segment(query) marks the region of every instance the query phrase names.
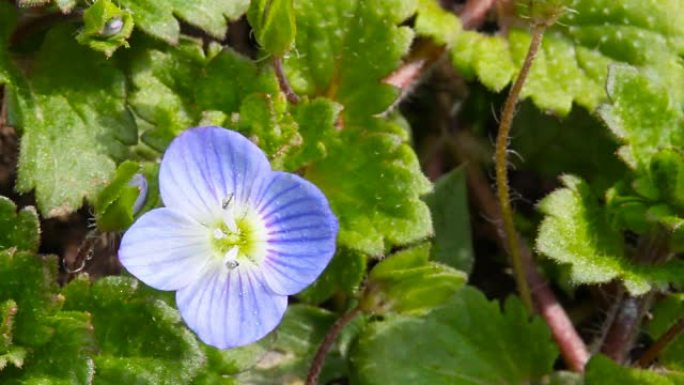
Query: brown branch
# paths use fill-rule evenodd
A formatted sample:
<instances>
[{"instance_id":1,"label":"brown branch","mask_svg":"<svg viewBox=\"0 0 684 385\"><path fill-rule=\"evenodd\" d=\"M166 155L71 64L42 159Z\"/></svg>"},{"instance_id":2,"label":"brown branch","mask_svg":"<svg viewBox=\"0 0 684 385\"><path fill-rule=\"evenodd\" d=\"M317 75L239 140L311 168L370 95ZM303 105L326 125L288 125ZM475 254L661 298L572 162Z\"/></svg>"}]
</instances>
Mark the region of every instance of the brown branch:
<instances>
[{"instance_id":1,"label":"brown branch","mask_svg":"<svg viewBox=\"0 0 684 385\"><path fill-rule=\"evenodd\" d=\"M673 325L659 338L648 349L637 361L634 365L641 367L648 367L657 358L664 348L676 338L680 334L684 331L684 318L681 318L678 322Z\"/></svg>"},{"instance_id":2,"label":"brown branch","mask_svg":"<svg viewBox=\"0 0 684 385\"><path fill-rule=\"evenodd\" d=\"M283 66L282 58L276 57L273 62L273 65L280 89L285 95L288 101L292 104L297 104L300 102L300 98L296 93L291 87L287 79Z\"/></svg>"},{"instance_id":3,"label":"brown branch","mask_svg":"<svg viewBox=\"0 0 684 385\"><path fill-rule=\"evenodd\" d=\"M622 290L621 298L618 302L614 318L608 320L605 338L602 343L601 351L619 363L625 363L637 337L644 317L653 302L654 295L653 291L638 297L629 294ZM635 259L637 263L648 264L657 264L669 258L670 254L668 246L668 236L661 231L657 231L649 236L641 236Z\"/></svg>"},{"instance_id":4,"label":"brown branch","mask_svg":"<svg viewBox=\"0 0 684 385\"><path fill-rule=\"evenodd\" d=\"M459 16L464 29L474 29L478 27L483 23L487 13L496 1L494 0L467 0L465 6Z\"/></svg>"},{"instance_id":5,"label":"brown branch","mask_svg":"<svg viewBox=\"0 0 684 385\"><path fill-rule=\"evenodd\" d=\"M337 320L331 327L318 348L316 352L306 379L305 385L316 385L328 353L333 344L343 329L362 312L361 307L356 307Z\"/></svg>"}]
</instances>

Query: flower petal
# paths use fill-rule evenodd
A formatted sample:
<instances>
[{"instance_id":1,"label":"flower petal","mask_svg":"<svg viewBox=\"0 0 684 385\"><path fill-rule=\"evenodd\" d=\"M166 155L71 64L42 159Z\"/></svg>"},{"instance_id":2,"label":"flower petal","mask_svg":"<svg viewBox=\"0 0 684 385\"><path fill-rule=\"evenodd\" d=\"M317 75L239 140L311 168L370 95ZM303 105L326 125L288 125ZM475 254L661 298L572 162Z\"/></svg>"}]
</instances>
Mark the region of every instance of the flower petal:
<instances>
[{"instance_id":1,"label":"flower petal","mask_svg":"<svg viewBox=\"0 0 684 385\"><path fill-rule=\"evenodd\" d=\"M260 271L255 268L240 268L233 270L227 269L219 262L207 270L203 278L176 293L176 302L186 324L206 343L221 349L231 348L246 345L262 338L276 327L281 320L287 306L287 297L272 293L265 285Z\"/></svg>"},{"instance_id":2,"label":"flower petal","mask_svg":"<svg viewBox=\"0 0 684 385\"><path fill-rule=\"evenodd\" d=\"M261 214L268 232L267 241L267 253L261 265L264 270L264 276L269 286L274 292L284 295L295 294L313 282L322 272L334 254L338 227L337 220L333 214L324 195L316 186L294 174L274 172L270 181L266 183L257 200L257 210Z\"/></svg>"},{"instance_id":3,"label":"flower petal","mask_svg":"<svg viewBox=\"0 0 684 385\"><path fill-rule=\"evenodd\" d=\"M219 127L211 126L188 129L174 140L165 153L161 164L159 177L160 191L165 206L184 212L204 224L216 219L216 215L221 212L222 202L227 198L244 201L248 198L255 183L265 179L270 171L270 164L262 151L250 141L239 133Z\"/></svg>"},{"instance_id":4,"label":"flower petal","mask_svg":"<svg viewBox=\"0 0 684 385\"><path fill-rule=\"evenodd\" d=\"M160 290L176 290L186 286L198 279L211 255L211 245L209 236L206 228L191 218L174 210L166 208L158 208L148 212L138 219L124 235L119 250L119 258L124 267L132 274L146 284Z\"/></svg>"}]
</instances>

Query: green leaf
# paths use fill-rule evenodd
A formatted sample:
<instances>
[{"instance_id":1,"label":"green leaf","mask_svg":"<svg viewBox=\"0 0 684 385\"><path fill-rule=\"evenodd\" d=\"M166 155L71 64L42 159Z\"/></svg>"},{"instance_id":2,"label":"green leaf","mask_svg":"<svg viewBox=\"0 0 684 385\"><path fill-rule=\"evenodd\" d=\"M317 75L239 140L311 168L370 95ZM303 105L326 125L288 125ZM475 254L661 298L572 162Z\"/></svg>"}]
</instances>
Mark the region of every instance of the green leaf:
<instances>
[{"instance_id":1,"label":"green leaf","mask_svg":"<svg viewBox=\"0 0 684 385\"><path fill-rule=\"evenodd\" d=\"M0 373L9 364L19 368L23 366L24 360L27 352L25 348L18 346L14 346L12 341L13 337L12 335L14 320L17 310L16 302L10 299L0 304Z\"/></svg>"},{"instance_id":2,"label":"green leaf","mask_svg":"<svg viewBox=\"0 0 684 385\"><path fill-rule=\"evenodd\" d=\"M662 374L652 371L622 367L603 355L595 355L587 365L585 381L586 385L681 385L684 381L684 373L678 372L673 372Z\"/></svg>"},{"instance_id":3,"label":"green leaf","mask_svg":"<svg viewBox=\"0 0 684 385\"><path fill-rule=\"evenodd\" d=\"M111 56L115 50L122 46L128 47L127 39L129 38L133 30L133 20L131 14L120 9L113 3L109 0L98 0L84 12L83 17L84 26L76 37L77 41L82 44L86 45L95 50L103 52L107 57Z\"/></svg>"},{"instance_id":4,"label":"green leaf","mask_svg":"<svg viewBox=\"0 0 684 385\"><path fill-rule=\"evenodd\" d=\"M657 302L652 311L652 317L647 327L648 334L655 340L659 338L669 329L684 316L684 294L679 293L669 295L669 296ZM668 368L675 370L684 371L684 338L680 333L671 340L658 356L658 363Z\"/></svg>"},{"instance_id":5,"label":"green leaf","mask_svg":"<svg viewBox=\"0 0 684 385\"><path fill-rule=\"evenodd\" d=\"M266 71L261 69L252 61L227 48L220 52L214 52L214 47L204 53L201 43L195 40L182 39L176 47L150 48L142 47L135 52L132 61L131 75L135 90L129 98L130 103L138 115L153 126L143 133L143 141L161 152L178 133L201 122L204 111L219 111L228 117L239 112L244 98L254 93L269 94L278 94L278 85L272 70ZM253 102L245 102L245 108L256 108ZM273 129L269 124L264 130Z\"/></svg>"},{"instance_id":6,"label":"green leaf","mask_svg":"<svg viewBox=\"0 0 684 385\"><path fill-rule=\"evenodd\" d=\"M9 81L11 68L14 68L10 60L9 51L7 48L10 37L16 25L18 17L17 11L15 6L7 2L1 2L0 5L0 85Z\"/></svg>"},{"instance_id":7,"label":"green leaf","mask_svg":"<svg viewBox=\"0 0 684 385\"><path fill-rule=\"evenodd\" d=\"M3 196L0 196L0 250L15 247L20 250L36 252L38 249L40 238L39 220L36 210L31 206L24 207L18 212L16 212L16 206L11 200Z\"/></svg>"},{"instance_id":8,"label":"green leaf","mask_svg":"<svg viewBox=\"0 0 684 385\"><path fill-rule=\"evenodd\" d=\"M663 200L669 204L675 209L684 213L684 158L680 152L672 149L667 149L659 152L653 156L650 166L650 171L653 181Z\"/></svg>"},{"instance_id":9,"label":"green leaf","mask_svg":"<svg viewBox=\"0 0 684 385\"><path fill-rule=\"evenodd\" d=\"M615 156L618 146L611 133L606 130L599 119L584 109L573 109L569 115L561 120L540 111L529 101L519 105L512 130L514 134L511 145L524 161L516 161L516 168L534 172L551 179L565 173L581 176L597 191L603 191L618 182L628 171L627 166Z\"/></svg>"},{"instance_id":10,"label":"green leaf","mask_svg":"<svg viewBox=\"0 0 684 385\"><path fill-rule=\"evenodd\" d=\"M88 311L92 316L97 354L94 358L96 373L94 384L120 384L125 383L148 384L168 384L187 383L194 377L205 362L205 357L193 334L182 325L178 312L162 300L139 288L136 280L124 277L108 277L99 280L91 286L87 276L82 276L69 283L64 290L66 301L63 308L67 310Z\"/></svg>"},{"instance_id":11,"label":"green leaf","mask_svg":"<svg viewBox=\"0 0 684 385\"><path fill-rule=\"evenodd\" d=\"M26 365L22 366L22 371L11 370L4 374L11 384L48 384L63 385L72 384L85 385L92 384L95 371L92 357L93 353L92 342L92 326L90 322L90 317L87 313L77 312L67 312L61 311L51 318L51 325L54 329L54 335L47 344L41 346L30 353ZM17 379L12 381L13 376L18 374Z\"/></svg>"},{"instance_id":12,"label":"green leaf","mask_svg":"<svg viewBox=\"0 0 684 385\"><path fill-rule=\"evenodd\" d=\"M622 65L610 66L607 88L610 99L610 104L604 104L599 108L598 113L615 135L625 144L618 152L621 157L631 168L647 169L651 159L660 149L671 147L679 147L684 145L684 136L681 132L683 127L681 121L683 114L681 109L675 102L669 89L670 85L650 77L633 67Z\"/></svg>"},{"instance_id":13,"label":"green leaf","mask_svg":"<svg viewBox=\"0 0 684 385\"><path fill-rule=\"evenodd\" d=\"M79 45L73 39L73 29L67 26L60 26L51 29L26 78L15 76L7 89L10 102L10 115L17 119L16 125L23 130L19 159L17 189L23 193L35 189L38 207L43 215L50 217L67 214L79 208L85 198L92 199L114 173L115 160L123 158L127 151L126 146L136 142L136 126L124 103L126 82L122 73L103 57L89 49ZM73 57L79 60L64 60L65 57Z\"/></svg>"},{"instance_id":14,"label":"green leaf","mask_svg":"<svg viewBox=\"0 0 684 385\"><path fill-rule=\"evenodd\" d=\"M399 66L402 57L408 51L414 32L408 27L399 25L416 12L416 0L346 0L336 1L296 0L295 7L297 33L295 47L297 54L290 55L285 61L286 72L293 88L301 95L324 96L343 104L344 126L359 123L368 117L385 111L394 101L398 95L397 90L381 81Z\"/></svg>"},{"instance_id":15,"label":"green leaf","mask_svg":"<svg viewBox=\"0 0 684 385\"><path fill-rule=\"evenodd\" d=\"M586 183L577 177L566 175L561 178L566 187L555 191L539 202L539 210L546 215L540 226L536 244L538 251L559 263L569 264L571 279L575 284L585 284L604 283L616 279L621 280L633 295L640 295L650 290L653 284L660 285L673 281L681 282L684 265L677 260L661 265L639 265L628 260L625 255L622 233L609 223L606 209L599 205L598 201Z\"/></svg>"},{"instance_id":16,"label":"green leaf","mask_svg":"<svg viewBox=\"0 0 684 385\"><path fill-rule=\"evenodd\" d=\"M547 328L541 319L535 317L532 321L521 303L514 299L506 303L505 310L501 313L498 302L488 302L484 295L472 288L464 288L446 305L421 317L393 316L373 323L363 331L351 353L350 360L353 382L363 385L380 384L443 385L490 384L513 384L530 383L551 371L558 353Z\"/></svg>"},{"instance_id":17,"label":"green leaf","mask_svg":"<svg viewBox=\"0 0 684 385\"><path fill-rule=\"evenodd\" d=\"M682 5L681 0L670 0L659 3L657 7L639 0L628 0L616 2L608 0L575 0L556 24L546 32L542 46L535 60L521 96L531 98L535 105L543 110L549 110L561 115L567 115L574 102L592 111L606 98L604 87L607 75L607 66L612 63L625 63L651 69L662 74L663 78L682 79L684 72L679 56L684 50L684 28L677 15L681 15ZM510 83L522 64L531 39L528 31L514 28L507 33L491 37L480 33L470 32L459 34L450 53L454 65L459 72L470 77L477 76L484 85L497 92Z\"/></svg>"},{"instance_id":18,"label":"green leaf","mask_svg":"<svg viewBox=\"0 0 684 385\"><path fill-rule=\"evenodd\" d=\"M443 176L435 183L434 192L424 198L431 211L435 235L434 245L431 254L434 260L468 273L472 270L474 259L474 252L472 246L466 182L465 168L460 167Z\"/></svg>"},{"instance_id":19,"label":"green leaf","mask_svg":"<svg viewBox=\"0 0 684 385\"><path fill-rule=\"evenodd\" d=\"M287 102L284 96L279 93L274 96L267 93L254 93L245 97L242 101L239 112L239 119L236 125L239 131L248 136L270 157L277 156L292 147L301 144L302 140L297 131L296 123L292 117L287 111Z\"/></svg>"},{"instance_id":20,"label":"green leaf","mask_svg":"<svg viewBox=\"0 0 684 385\"><path fill-rule=\"evenodd\" d=\"M120 231L129 227L133 222L133 211L136 200L141 192L138 187L130 186L129 183L135 174L140 171L140 165L135 162L130 161L126 161L120 164L111 183L104 188L98 195L94 205L95 211L95 217L98 229L102 231Z\"/></svg>"},{"instance_id":21,"label":"green leaf","mask_svg":"<svg viewBox=\"0 0 684 385\"><path fill-rule=\"evenodd\" d=\"M293 8L293 0L255 0L251 2L247 15L249 22L253 29L257 41L263 50L277 57L282 57L292 46L294 42L296 33L295 15Z\"/></svg>"},{"instance_id":22,"label":"green leaf","mask_svg":"<svg viewBox=\"0 0 684 385\"><path fill-rule=\"evenodd\" d=\"M391 311L399 313L417 315L426 313L449 300L465 283L467 278L464 273L442 264L428 261L430 253L430 243L423 244L394 254L377 264L370 272L367 284L367 290L361 302L364 308L374 313L385 313Z\"/></svg>"},{"instance_id":23,"label":"green leaf","mask_svg":"<svg viewBox=\"0 0 684 385\"><path fill-rule=\"evenodd\" d=\"M180 39L180 26L174 15L220 40L224 39L227 29L228 20L236 20L245 13L249 5L249 0L199 0L195 1L173 0L119 0L119 4L131 13L136 26L152 36L175 45Z\"/></svg>"},{"instance_id":24,"label":"green leaf","mask_svg":"<svg viewBox=\"0 0 684 385\"><path fill-rule=\"evenodd\" d=\"M367 259L366 255L357 251L341 248L337 252L330 263L326 268L321 275L313 284L297 295L298 298L305 302L313 304L319 304L329 299L336 294L342 294L349 297L354 295L362 282L366 272L366 267Z\"/></svg>"},{"instance_id":25,"label":"green leaf","mask_svg":"<svg viewBox=\"0 0 684 385\"><path fill-rule=\"evenodd\" d=\"M357 132L348 129L341 133L340 145L329 148L329 156L305 169L305 177L313 182L324 192L340 222L339 245L377 256L381 255L392 246L408 244L431 236L432 229L429 210L420 197L430 190L430 184L422 173L414 152L397 133L401 128L384 121L376 121L385 132L375 129L371 132Z\"/></svg>"},{"instance_id":26,"label":"green leaf","mask_svg":"<svg viewBox=\"0 0 684 385\"><path fill-rule=\"evenodd\" d=\"M15 343L24 346L39 346L46 343L55 332L50 325L50 317L60 309L63 298L57 294L58 290L56 281L57 269L56 257L39 257L31 253L9 250L0 251L0 303L11 300L17 304L17 311L14 318L13 339Z\"/></svg>"},{"instance_id":27,"label":"green leaf","mask_svg":"<svg viewBox=\"0 0 684 385\"><path fill-rule=\"evenodd\" d=\"M429 37L439 44L448 46L452 44L462 27L459 19L452 13L444 9L437 0L418 0L417 14L414 29L418 36Z\"/></svg>"},{"instance_id":28,"label":"green leaf","mask_svg":"<svg viewBox=\"0 0 684 385\"><path fill-rule=\"evenodd\" d=\"M268 358L261 361L255 368L240 375L238 383L242 384L265 385L295 383L304 383L307 373L316 350L330 327L335 322L335 315L323 309L304 305L293 305L288 308L283 320L277 330L277 339L267 356ZM338 349L333 348L327 357L318 383L324 384L333 379L340 378L347 375L346 364L342 359ZM353 329L353 323L346 328Z\"/></svg>"}]
</instances>

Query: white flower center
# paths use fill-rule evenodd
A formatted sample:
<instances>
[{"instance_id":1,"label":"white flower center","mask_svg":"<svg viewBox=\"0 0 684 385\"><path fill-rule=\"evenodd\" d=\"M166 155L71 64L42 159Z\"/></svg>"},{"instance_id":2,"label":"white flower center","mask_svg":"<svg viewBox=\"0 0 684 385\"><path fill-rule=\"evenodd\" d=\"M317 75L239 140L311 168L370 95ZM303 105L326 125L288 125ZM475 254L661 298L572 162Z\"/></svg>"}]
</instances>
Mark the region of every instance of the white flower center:
<instances>
[{"instance_id":1,"label":"white flower center","mask_svg":"<svg viewBox=\"0 0 684 385\"><path fill-rule=\"evenodd\" d=\"M245 203L235 201L232 195L223 200L221 208L221 218L211 229L212 244L216 255L229 270L236 269L242 265L259 264L266 255L266 241L267 231L264 223L257 211Z\"/></svg>"}]
</instances>

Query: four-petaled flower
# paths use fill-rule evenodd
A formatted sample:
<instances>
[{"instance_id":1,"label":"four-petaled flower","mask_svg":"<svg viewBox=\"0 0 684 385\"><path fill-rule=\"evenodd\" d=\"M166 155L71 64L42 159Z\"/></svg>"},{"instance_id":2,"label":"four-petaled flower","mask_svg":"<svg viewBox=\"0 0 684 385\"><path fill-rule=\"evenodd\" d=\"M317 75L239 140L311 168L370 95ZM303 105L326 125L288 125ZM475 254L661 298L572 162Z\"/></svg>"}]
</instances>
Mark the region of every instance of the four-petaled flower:
<instances>
[{"instance_id":1,"label":"four-petaled flower","mask_svg":"<svg viewBox=\"0 0 684 385\"><path fill-rule=\"evenodd\" d=\"M160 290L176 290L177 305L185 322L205 343L221 348L241 346L260 339L276 327L283 315L287 305L287 296L301 291L319 276L334 254L338 225L325 197L316 186L296 175L271 170L268 160L259 148L240 134L220 127L200 127L187 130L172 142L162 159L159 176L159 188L165 207L151 210L138 219L124 235L119 251L119 258L126 269L146 284Z\"/></svg>"}]
</instances>

